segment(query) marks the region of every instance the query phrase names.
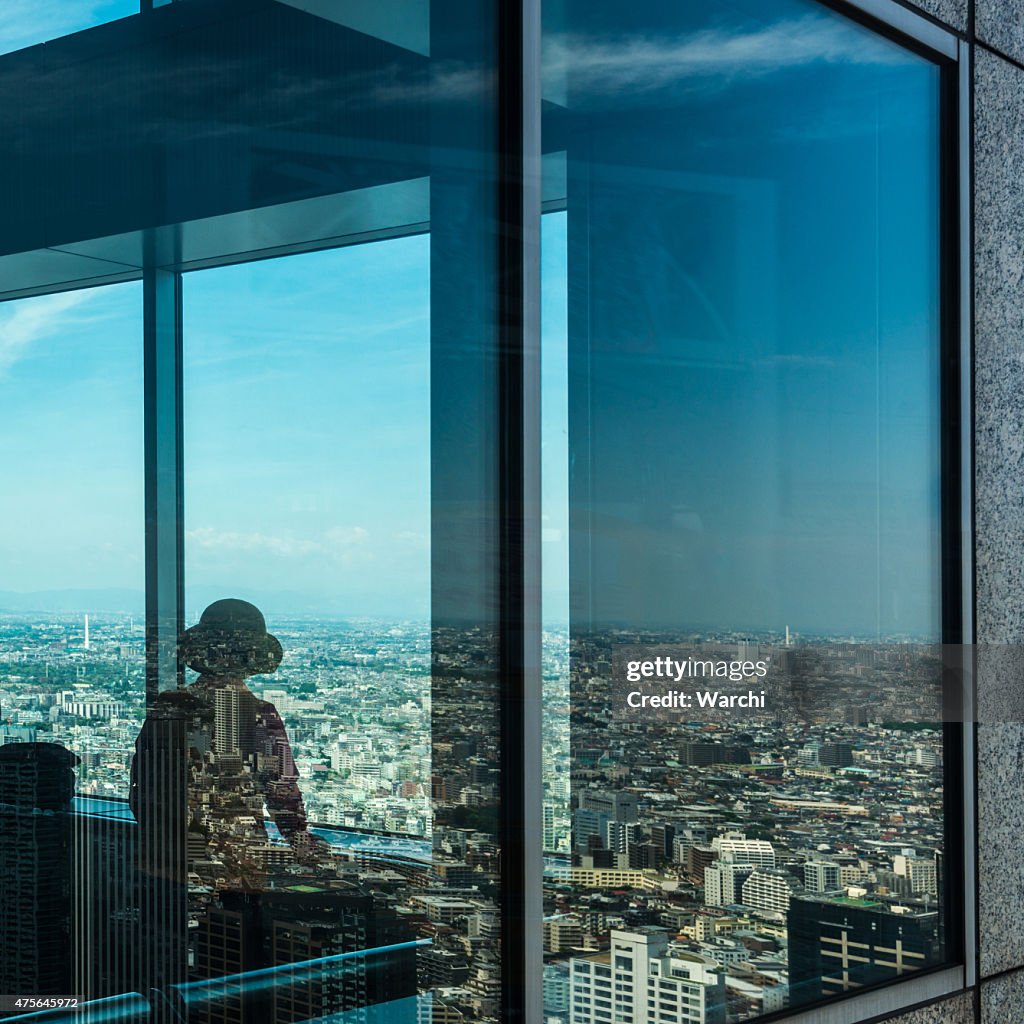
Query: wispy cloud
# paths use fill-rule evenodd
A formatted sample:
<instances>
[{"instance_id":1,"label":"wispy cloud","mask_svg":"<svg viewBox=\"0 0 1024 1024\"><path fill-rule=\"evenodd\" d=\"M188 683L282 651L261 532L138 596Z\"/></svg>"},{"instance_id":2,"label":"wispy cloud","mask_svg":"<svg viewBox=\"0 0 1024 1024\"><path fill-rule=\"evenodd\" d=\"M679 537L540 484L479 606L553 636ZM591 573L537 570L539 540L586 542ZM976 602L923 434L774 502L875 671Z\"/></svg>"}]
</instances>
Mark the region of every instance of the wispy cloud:
<instances>
[{"instance_id":1,"label":"wispy cloud","mask_svg":"<svg viewBox=\"0 0 1024 1024\"><path fill-rule=\"evenodd\" d=\"M832 14L811 14L747 28L713 28L673 36L625 35L617 37L591 36L584 33L547 33L544 44L543 71L546 95L558 96L563 82L571 75L573 94L644 93L680 83L755 77L817 63L891 65L906 63L914 58L894 45L886 43ZM495 89L495 80L487 68L450 61L436 63L429 69L408 74L396 68L390 80L377 73L365 97L373 104L437 101L442 102L476 102Z\"/></svg>"},{"instance_id":2,"label":"wispy cloud","mask_svg":"<svg viewBox=\"0 0 1024 1024\"><path fill-rule=\"evenodd\" d=\"M635 35L609 39L569 33L549 35L544 49L544 71L546 84L554 90L565 75L570 75L574 92L640 92L656 90L687 79L753 77L817 63L880 64L900 64L912 59L897 47L883 43L834 16L811 14L745 30L709 29L673 37Z\"/></svg>"},{"instance_id":3,"label":"wispy cloud","mask_svg":"<svg viewBox=\"0 0 1024 1024\"><path fill-rule=\"evenodd\" d=\"M328 530L325 535L327 542L336 548L348 548L365 543L369 537L369 532L361 527L343 527L339 526Z\"/></svg>"},{"instance_id":4,"label":"wispy cloud","mask_svg":"<svg viewBox=\"0 0 1024 1024\"><path fill-rule=\"evenodd\" d=\"M258 532L225 531L210 527L200 527L186 532L186 539L192 545L207 551L229 554L258 554L289 558L321 555L344 557L350 554L353 550L366 544L370 537L369 531L361 527L338 526L327 530L320 539L298 538L288 535L275 535Z\"/></svg>"},{"instance_id":5,"label":"wispy cloud","mask_svg":"<svg viewBox=\"0 0 1024 1024\"><path fill-rule=\"evenodd\" d=\"M11 367L28 352L33 343L55 334L73 322L77 322L78 318L71 315L71 311L89 301L94 293L87 291L73 291L24 300L0 306L0 377L4 376Z\"/></svg>"},{"instance_id":6,"label":"wispy cloud","mask_svg":"<svg viewBox=\"0 0 1024 1024\"><path fill-rule=\"evenodd\" d=\"M372 87L367 91L366 98L370 105L402 104L412 101L422 103L430 101L449 103L476 102L495 91L497 77L490 69L474 64L468 64L455 61L446 61L433 64L430 68L410 74L399 72L387 80L376 74Z\"/></svg>"},{"instance_id":7,"label":"wispy cloud","mask_svg":"<svg viewBox=\"0 0 1024 1024\"><path fill-rule=\"evenodd\" d=\"M320 550L320 545L316 541L298 539L286 536L277 536L256 532L223 531L210 527L200 527L186 533L187 541L202 549L230 553L263 553L286 557L313 553Z\"/></svg>"}]
</instances>

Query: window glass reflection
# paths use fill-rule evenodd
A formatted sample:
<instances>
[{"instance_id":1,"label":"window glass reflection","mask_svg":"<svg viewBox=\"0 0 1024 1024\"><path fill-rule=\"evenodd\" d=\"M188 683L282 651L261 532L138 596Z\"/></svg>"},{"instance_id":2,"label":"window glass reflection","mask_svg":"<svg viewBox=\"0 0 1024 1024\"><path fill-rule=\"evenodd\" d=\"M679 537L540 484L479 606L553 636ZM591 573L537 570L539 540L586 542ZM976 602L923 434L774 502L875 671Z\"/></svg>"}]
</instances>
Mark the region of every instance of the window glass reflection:
<instances>
[{"instance_id":1,"label":"window glass reflection","mask_svg":"<svg viewBox=\"0 0 1024 1024\"><path fill-rule=\"evenodd\" d=\"M580 1024L639 1010L650 970L665 978L661 1020L683 1021L685 994L701 1021L738 1020L893 979L943 961L942 733L904 708L901 721L882 726L867 695L918 677L937 694L938 682L891 645L943 640L940 535L939 68L815 3L666 4L652 1L632 5L563 3L546 7L544 296L545 450L546 603L569 609L568 710L554 633L547 645L545 846L553 854L546 903L548 1011ZM626 643L792 666L821 646L833 689L828 707L710 720L681 706L629 717L616 687L616 653ZM622 952L621 994L601 993L600 968ZM836 949L843 934L867 945L861 962ZM571 791L549 766L571 754ZM907 955L895 965L883 950L898 940ZM551 524L568 521L566 547Z\"/></svg>"},{"instance_id":2,"label":"window glass reflection","mask_svg":"<svg viewBox=\"0 0 1024 1024\"><path fill-rule=\"evenodd\" d=\"M95 941L100 908L123 923L133 911L133 853L126 841L128 780L134 740L145 714L142 295L138 284L124 284L19 300L0 304L0 458L4 466L4 500L0 505L0 868L0 993L45 996L102 994L112 959L108 946ZM118 883L89 889L80 882L91 870ZM5 1016L19 1011L17 1004L4 1003Z\"/></svg>"},{"instance_id":3,"label":"window glass reflection","mask_svg":"<svg viewBox=\"0 0 1024 1024\"><path fill-rule=\"evenodd\" d=\"M79 797L126 797L127 771L134 737L145 706L143 616L144 612L141 287L129 284L21 300L0 305L0 392L4 414L0 442L6 478L0 534L2 659L0 743L53 742L67 747L77 758Z\"/></svg>"},{"instance_id":4,"label":"window glass reflection","mask_svg":"<svg viewBox=\"0 0 1024 1024\"><path fill-rule=\"evenodd\" d=\"M430 494L429 239L422 236L192 274L185 279L186 537L187 620L192 623L208 603L227 596L253 601L271 621L286 650L279 671L252 683L280 712L289 731L311 821L421 836L429 834L430 729L429 724Z\"/></svg>"}]
</instances>

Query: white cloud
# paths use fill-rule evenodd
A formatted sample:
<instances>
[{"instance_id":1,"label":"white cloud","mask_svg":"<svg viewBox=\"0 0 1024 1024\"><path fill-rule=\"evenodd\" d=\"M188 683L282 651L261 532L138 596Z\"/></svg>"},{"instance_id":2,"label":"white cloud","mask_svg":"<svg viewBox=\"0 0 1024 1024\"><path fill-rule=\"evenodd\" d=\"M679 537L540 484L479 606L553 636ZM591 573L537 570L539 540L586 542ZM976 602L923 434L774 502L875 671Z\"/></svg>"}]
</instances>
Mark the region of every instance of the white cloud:
<instances>
[{"instance_id":1,"label":"white cloud","mask_svg":"<svg viewBox=\"0 0 1024 1024\"><path fill-rule=\"evenodd\" d=\"M316 541L304 540L283 536L276 536L255 532L222 531L211 527L201 527L186 532L186 540L199 548L228 553L262 553L285 557L309 554L319 551L321 546Z\"/></svg>"},{"instance_id":2,"label":"white cloud","mask_svg":"<svg viewBox=\"0 0 1024 1024\"><path fill-rule=\"evenodd\" d=\"M337 526L326 531L325 537L334 547L347 548L363 544L369 539L369 532L361 527L347 527Z\"/></svg>"},{"instance_id":3,"label":"white cloud","mask_svg":"<svg viewBox=\"0 0 1024 1024\"><path fill-rule=\"evenodd\" d=\"M394 536L394 540L402 544L409 545L416 547L429 547L429 538L421 532L409 530L403 530L398 532Z\"/></svg>"},{"instance_id":4,"label":"white cloud","mask_svg":"<svg viewBox=\"0 0 1024 1024\"><path fill-rule=\"evenodd\" d=\"M720 84L733 78L762 76L774 72L813 64L898 65L917 60L912 54L831 13L821 12L747 28L713 28L674 36L660 35L591 36L581 33L546 33L543 56L544 95L551 98L562 95L570 75L574 94L640 94L680 83ZM413 101L476 102L496 89L494 78L485 67L452 61L436 63L428 73L408 75L397 71L387 82L379 72L367 77L364 102L373 105ZM363 85L353 86L353 96L363 91Z\"/></svg>"},{"instance_id":5,"label":"white cloud","mask_svg":"<svg viewBox=\"0 0 1024 1024\"><path fill-rule=\"evenodd\" d=\"M549 36L544 53L544 75L553 93L565 76L570 74L574 91L609 92L645 92L690 79L758 76L778 70L819 63L898 64L913 59L895 46L885 43L833 16L811 14L743 31L710 29L673 38L639 36L608 39L568 33Z\"/></svg>"},{"instance_id":6,"label":"white cloud","mask_svg":"<svg viewBox=\"0 0 1024 1024\"><path fill-rule=\"evenodd\" d=\"M186 542L195 547L208 551L226 554L257 554L288 558L321 555L344 557L367 542L370 536L369 531L359 526L346 527L338 526L326 531L320 539L298 538L288 535L277 535L258 532L226 531L211 527L199 527L186 532Z\"/></svg>"},{"instance_id":7,"label":"white cloud","mask_svg":"<svg viewBox=\"0 0 1024 1024\"><path fill-rule=\"evenodd\" d=\"M23 357L34 342L55 334L78 318L70 316L70 311L88 302L94 293L87 291L75 291L22 300L0 306L0 376L4 375L19 359Z\"/></svg>"}]
</instances>

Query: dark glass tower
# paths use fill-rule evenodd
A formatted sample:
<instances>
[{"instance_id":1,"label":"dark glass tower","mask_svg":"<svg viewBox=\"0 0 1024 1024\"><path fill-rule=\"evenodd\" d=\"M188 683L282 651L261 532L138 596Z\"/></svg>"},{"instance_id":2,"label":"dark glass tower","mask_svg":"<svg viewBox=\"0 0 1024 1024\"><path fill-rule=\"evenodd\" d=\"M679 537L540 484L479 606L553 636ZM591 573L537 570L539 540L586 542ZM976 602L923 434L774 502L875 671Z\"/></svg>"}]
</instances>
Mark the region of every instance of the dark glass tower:
<instances>
[{"instance_id":1,"label":"dark glass tower","mask_svg":"<svg viewBox=\"0 0 1024 1024\"><path fill-rule=\"evenodd\" d=\"M9 995L66 995L72 993L72 960L68 953L72 940L73 854L71 804L75 789L74 767L79 759L63 746L53 743L14 743L0 746L0 992Z\"/></svg>"}]
</instances>

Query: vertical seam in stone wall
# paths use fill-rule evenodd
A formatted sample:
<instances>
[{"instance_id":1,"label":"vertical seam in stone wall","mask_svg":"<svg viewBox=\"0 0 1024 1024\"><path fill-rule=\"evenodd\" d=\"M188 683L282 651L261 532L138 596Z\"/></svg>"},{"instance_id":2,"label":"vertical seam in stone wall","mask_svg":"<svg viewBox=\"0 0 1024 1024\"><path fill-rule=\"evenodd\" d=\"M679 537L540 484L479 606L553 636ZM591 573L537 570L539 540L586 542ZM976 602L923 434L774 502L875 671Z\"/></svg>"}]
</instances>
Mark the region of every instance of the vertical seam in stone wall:
<instances>
[{"instance_id":1,"label":"vertical seam in stone wall","mask_svg":"<svg viewBox=\"0 0 1024 1024\"><path fill-rule=\"evenodd\" d=\"M968 0L968 118L969 182L968 223L961 228L968 233L969 264L967 271L969 278L970 314L969 365L964 368L971 378L970 433L972 474L976 473L977 460L976 443L977 439L975 389L976 371L976 248L975 244L976 198L976 175L975 138L976 117L975 34L976 0ZM973 728L973 812L974 876L972 880L974 906L974 968L973 1013L975 1021L980 1024L981 1016L980 990L981 968L980 805L978 724ZM972 547L972 620L977 633L978 613L976 503L975 478L972 482L970 542ZM977 708L977 672L973 675L974 705Z\"/></svg>"}]
</instances>

